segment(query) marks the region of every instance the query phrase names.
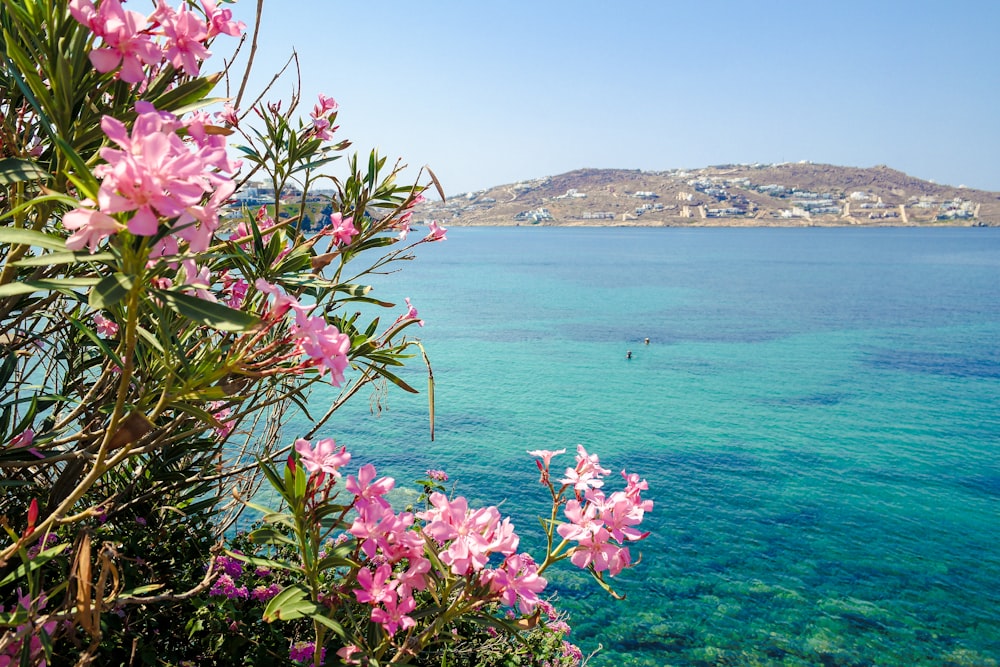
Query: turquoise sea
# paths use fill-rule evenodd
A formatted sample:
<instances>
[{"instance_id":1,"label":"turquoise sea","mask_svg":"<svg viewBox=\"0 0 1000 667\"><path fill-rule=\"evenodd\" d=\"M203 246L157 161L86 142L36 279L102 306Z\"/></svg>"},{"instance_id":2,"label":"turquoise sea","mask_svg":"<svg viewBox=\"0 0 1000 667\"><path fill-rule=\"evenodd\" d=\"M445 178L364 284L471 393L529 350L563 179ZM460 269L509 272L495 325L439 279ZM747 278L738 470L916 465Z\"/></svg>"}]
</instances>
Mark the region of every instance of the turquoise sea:
<instances>
[{"instance_id":1,"label":"turquoise sea","mask_svg":"<svg viewBox=\"0 0 1000 667\"><path fill-rule=\"evenodd\" d=\"M640 565L614 581L627 600L613 601L567 562L549 574L560 605L571 613L572 638L586 653L601 647L589 665L995 665L1000 663L1000 229L816 229L453 228L444 243L423 245L402 272L377 281L375 296L400 302L409 296L427 325L417 331L431 359L436 383L436 439L428 438L427 396L390 391L379 417L372 417L365 396L338 413L323 432L404 484L432 467L447 470L459 493L513 515L524 543L538 545L538 514L547 510L529 449L568 449L556 464L571 465L579 442L611 469L636 471L648 480L654 505ZM404 376L416 386L425 386L419 358ZM315 395L317 411L329 397Z\"/></svg>"}]
</instances>

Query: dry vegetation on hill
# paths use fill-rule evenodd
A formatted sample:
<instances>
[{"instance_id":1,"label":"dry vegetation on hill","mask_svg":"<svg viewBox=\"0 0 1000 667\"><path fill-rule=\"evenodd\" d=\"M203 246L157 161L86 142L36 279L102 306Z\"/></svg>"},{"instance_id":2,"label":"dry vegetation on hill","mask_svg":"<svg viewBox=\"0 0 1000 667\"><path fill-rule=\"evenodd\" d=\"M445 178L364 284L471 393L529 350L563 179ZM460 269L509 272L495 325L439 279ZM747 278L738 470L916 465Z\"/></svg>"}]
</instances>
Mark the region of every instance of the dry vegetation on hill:
<instances>
[{"instance_id":1,"label":"dry vegetation on hill","mask_svg":"<svg viewBox=\"0 0 1000 667\"><path fill-rule=\"evenodd\" d=\"M555 176L515 183L451 197L447 202L429 201L419 206L415 217L457 225L746 226L888 226L923 225L1000 226L1000 193L941 185L918 179L884 166L859 168L807 163L773 165L721 165L701 169L661 171L582 169Z\"/></svg>"}]
</instances>

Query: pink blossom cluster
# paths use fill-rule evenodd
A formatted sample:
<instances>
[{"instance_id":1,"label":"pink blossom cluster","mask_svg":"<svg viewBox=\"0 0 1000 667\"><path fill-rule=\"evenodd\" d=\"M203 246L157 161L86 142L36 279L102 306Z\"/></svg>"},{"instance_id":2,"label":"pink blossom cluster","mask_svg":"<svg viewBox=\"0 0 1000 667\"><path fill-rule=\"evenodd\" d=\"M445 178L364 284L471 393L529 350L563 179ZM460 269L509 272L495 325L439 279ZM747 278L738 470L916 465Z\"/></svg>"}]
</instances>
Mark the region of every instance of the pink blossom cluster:
<instances>
[{"instance_id":1,"label":"pink blossom cluster","mask_svg":"<svg viewBox=\"0 0 1000 667\"><path fill-rule=\"evenodd\" d=\"M597 572L608 571L613 577L632 564L629 548L623 546L628 542L643 539L649 535L635 527L642 522L645 513L652 510L653 501L641 499L641 492L648 489L648 483L634 474L621 473L626 482L626 489L606 495L602 490L603 478L611 472L602 467L597 456L586 451L582 445L577 447L576 466L567 470L561 484L574 489L575 497L566 502L564 512L568 521L557 528L558 533L566 540L577 542L570 557L571 562L582 568L592 567Z\"/></svg>"},{"instance_id":2,"label":"pink blossom cluster","mask_svg":"<svg viewBox=\"0 0 1000 667\"><path fill-rule=\"evenodd\" d=\"M284 293L276 286L259 278L255 283L257 290L275 299L267 309L267 317L273 320L281 319L289 310L295 311L295 318L290 330L290 334L301 352L311 358L308 364L319 368L321 375L328 370L331 375L331 381L334 386L339 386L344 380L344 372L349 363L348 355L351 345L350 338L328 323L324 317L307 315L313 308L302 305L296 298Z\"/></svg>"},{"instance_id":3,"label":"pink blossom cluster","mask_svg":"<svg viewBox=\"0 0 1000 667\"><path fill-rule=\"evenodd\" d=\"M161 0L150 16L124 8L120 0L102 0L97 7L89 0L70 0L69 7L72 16L102 40L102 47L90 51L90 60L95 69L103 73L110 72L121 66L118 77L125 82L135 84L144 82L147 77L146 67L158 67L165 62L189 76L199 76L200 63L211 55L205 44L219 33L238 37L245 28L245 23L233 21L231 9L219 9L214 0L201 0L204 17L196 16L185 2L177 11L168 6Z\"/></svg>"},{"instance_id":4,"label":"pink blossom cluster","mask_svg":"<svg viewBox=\"0 0 1000 667\"><path fill-rule=\"evenodd\" d=\"M332 125L336 118L337 111L339 106L334 99L323 94L319 94L318 100L310 114L312 121L312 125L311 132L314 137L322 141L330 141L333 137L333 133L339 128Z\"/></svg>"},{"instance_id":5,"label":"pink blossom cluster","mask_svg":"<svg viewBox=\"0 0 1000 667\"><path fill-rule=\"evenodd\" d=\"M441 493L431 494L426 512L396 512L385 497L396 485L391 477L378 477L374 465L366 464L344 481L345 489L353 495L354 519L346 532L357 540L360 551L366 558L365 565L358 570L353 593L358 602L371 606L371 620L381 626L390 636L415 626L417 621L411 615L417 605L413 592L428 588L434 567L425 550L434 548L438 561L448 569L437 575L465 577L486 588L494 598L529 614L541 601L538 596L546 584L531 556L517 552L519 540L509 519L502 517L495 506L471 510L465 497L450 500ZM303 438L295 442L295 450L314 488L328 477L334 482L351 457L344 447L336 448L333 439L320 440L314 445ZM490 567L490 558L495 554L502 558L496 567Z\"/></svg>"},{"instance_id":6,"label":"pink blossom cluster","mask_svg":"<svg viewBox=\"0 0 1000 667\"><path fill-rule=\"evenodd\" d=\"M154 257L176 254L180 243L186 243L191 252L201 252L208 248L219 223L219 209L236 188L229 176L240 167L226 155L224 137L205 132L205 115L197 114L185 123L170 113L156 110L150 102L136 102L138 115L130 133L123 122L109 116L104 117L101 124L106 136L120 148L104 147L99 153L106 163L96 166L93 173L102 180L95 203L86 199L81 207L67 212L63 218L63 226L73 231L66 244L72 251L88 247L93 254L102 240L127 228L132 234L149 237L159 234L161 221L173 220L170 232L158 242L152 253ZM131 213L126 226L112 215ZM182 139L177 132L186 128L188 140Z\"/></svg>"},{"instance_id":7,"label":"pink blossom cluster","mask_svg":"<svg viewBox=\"0 0 1000 667\"><path fill-rule=\"evenodd\" d=\"M565 476L558 482L563 485L558 495L572 489L573 497L565 503L564 513L568 522L558 526L557 531L564 540L577 543L570 554L570 561L582 568L592 567L595 572L607 571L613 577L632 564L631 555L625 543L643 539L649 535L635 528L643 521L645 513L652 510L653 501L641 499L641 492L648 489L648 483L635 474L621 473L626 483L626 489L606 495L603 491L604 479L611 471L601 466L598 455L589 453L580 444L577 448L576 466L565 469ZM550 476L551 459L566 452L562 449L556 451L542 450L530 451L542 475L541 482L551 487Z\"/></svg>"}]
</instances>

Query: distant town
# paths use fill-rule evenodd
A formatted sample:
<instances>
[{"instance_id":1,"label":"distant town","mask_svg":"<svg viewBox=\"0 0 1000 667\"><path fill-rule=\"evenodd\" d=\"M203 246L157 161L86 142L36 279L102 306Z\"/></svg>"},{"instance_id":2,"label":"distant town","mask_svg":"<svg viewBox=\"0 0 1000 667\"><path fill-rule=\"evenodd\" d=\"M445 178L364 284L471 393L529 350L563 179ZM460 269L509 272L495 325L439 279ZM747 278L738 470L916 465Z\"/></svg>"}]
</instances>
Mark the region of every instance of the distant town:
<instances>
[{"instance_id":1,"label":"distant town","mask_svg":"<svg viewBox=\"0 0 1000 667\"><path fill-rule=\"evenodd\" d=\"M885 167L859 168L797 163L777 165L723 165L692 170L649 171L584 169L561 175L523 181L426 203L417 209L418 215L455 225L518 225L751 226L944 225L983 226L1000 225L1000 194L956 186L940 186Z\"/></svg>"}]
</instances>

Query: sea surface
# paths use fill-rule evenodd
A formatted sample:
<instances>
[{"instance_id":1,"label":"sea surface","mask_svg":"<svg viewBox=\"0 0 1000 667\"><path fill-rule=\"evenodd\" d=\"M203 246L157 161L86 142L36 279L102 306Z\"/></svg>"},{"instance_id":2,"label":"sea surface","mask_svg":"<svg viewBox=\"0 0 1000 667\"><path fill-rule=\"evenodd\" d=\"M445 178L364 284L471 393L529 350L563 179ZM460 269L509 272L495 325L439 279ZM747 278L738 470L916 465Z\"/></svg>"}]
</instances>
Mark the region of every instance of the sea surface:
<instances>
[{"instance_id":1,"label":"sea surface","mask_svg":"<svg viewBox=\"0 0 1000 667\"><path fill-rule=\"evenodd\" d=\"M594 655L589 665L996 665L1000 660L1000 229L824 229L454 228L444 243L424 244L400 273L376 280L374 296L401 303L409 296L426 325L410 329L426 346L436 385L435 440L429 441L428 397L390 390L374 418L367 395L337 413L322 432L405 485L431 468L446 470L457 493L512 515L524 544L540 557L538 515L549 513L529 449L568 449L552 467L571 466L576 445L581 443L610 469L634 471L647 479L655 506L645 525L652 535L632 552L642 563L611 581L627 600L614 601L567 561L546 573L573 628L570 639ZM403 377L424 390L427 374L418 355ZM309 403L320 413L332 396L320 392Z\"/></svg>"}]
</instances>

